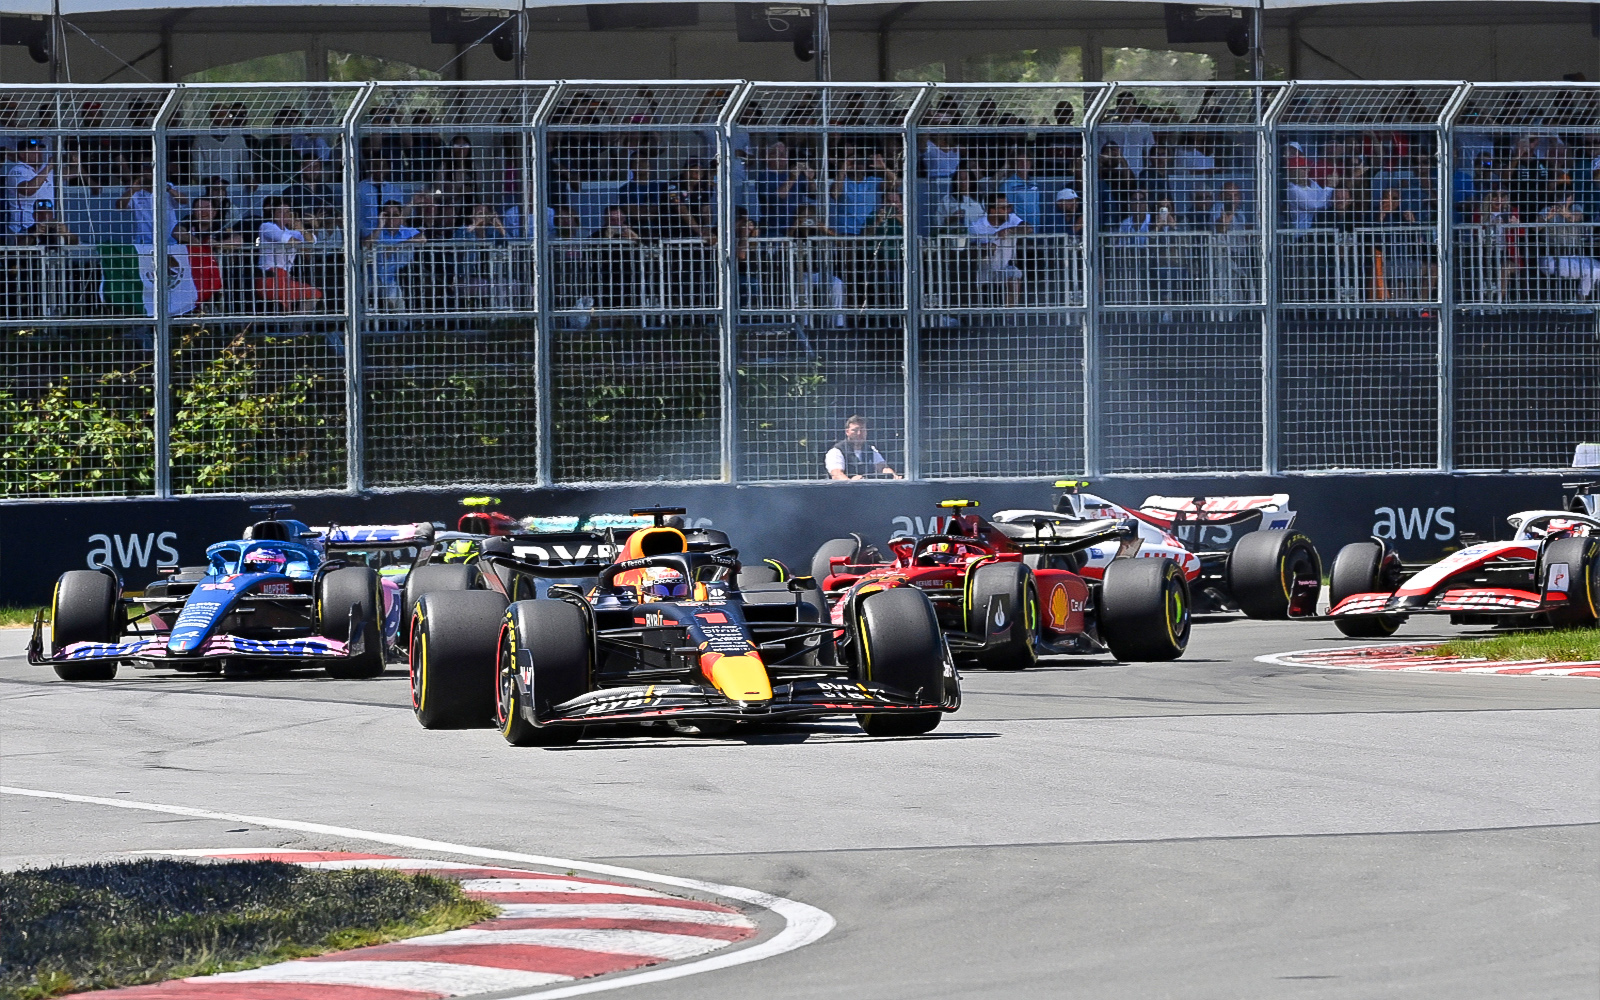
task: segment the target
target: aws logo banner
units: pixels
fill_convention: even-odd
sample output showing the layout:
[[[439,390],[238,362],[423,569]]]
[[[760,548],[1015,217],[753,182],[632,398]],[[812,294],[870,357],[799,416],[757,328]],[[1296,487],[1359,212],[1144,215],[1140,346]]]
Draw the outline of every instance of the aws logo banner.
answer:
[[[1376,508],[1374,512],[1375,520],[1371,533],[1375,537],[1391,540],[1424,540],[1447,541],[1456,537],[1457,530],[1453,519],[1457,510],[1453,505],[1427,508],[1383,507]]]
[[[89,569],[108,567],[115,569],[148,568],[154,558],[156,567],[177,566],[180,560],[179,552],[172,545],[178,538],[177,532],[167,532],[122,535],[95,534],[88,537],[89,550],[86,562]]]

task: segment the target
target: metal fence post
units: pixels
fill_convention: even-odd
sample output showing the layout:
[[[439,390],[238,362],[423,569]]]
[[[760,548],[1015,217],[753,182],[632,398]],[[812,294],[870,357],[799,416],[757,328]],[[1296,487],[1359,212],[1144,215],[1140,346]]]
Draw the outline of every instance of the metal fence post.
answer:
[[[1084,470],[1087,476],[1101,475],[1103,453],[1100,430],[1100,368],[1099,345],[1100,310],[1102,298],[1102,240],[1100,236],[1100,182],[1098,174],[1098,137],[1100,120],[1118,86],[1114,84],[1101,91],[1094,106],[1085,110],[1083,199],[1085,253],[1083,402]]]
[[[749,84],[744,84],[723,106],[714,130],[717,141],[717,219],[719,288],[722,296],[719,328],[720,416],[719,429],[721,481],[731,483],[739,477],[738,449],[739,384],[737,327],[739,312],[739,281],[737,255],[735,170],[733,162],[735,114],[748,93]]]
[[[924,88],[908,111],[904,124],[904,160],[902,172],[902,292],[904,304],[904,388],[905,466],[903,473],[907,480],[920,480],[922,476],[922,441],[923,411],[921,391],[921,248],[922,190],[918,169],[917,127],[933,93],[932,86]]]
[[[1455,330],[1455,238],[1453,222],[1454,207],[1454,121],[1473,87],[1464,82],[1440,115],[1436,126],[1437,144],[1437,218],[1439,327],[1438,332],[1438,466],[1441,472],[1451,473],[1455,468],[1454,447],[1455,377],[1454,366]]]
[[[152,211],[154,231],[151,235],[151,270],[154,296],[153,376],[154,414],[153,484],[156,497],[165,498],[172,495],[171,464],[171,438],[173,430],[172,383],[172,354],[170,330],[170,300],[166,261],[168,251],[165,221],[169,206],[166,126],[181,100],[182,85],[172,88],[153,124],[152,133]]]
[[[532,196],[528,201],[533,211],[525,221],[524,237],[530,240],[535,249],[536,282],[536,339],[535,354],[536,376],[536,480],[541,487],[553,482],[554,417],[553,338],[551,302],[553,296],[551,249],[545,225],[545,207],[548,196],[548,143],[547,122],[567,87],[564,82],[552,87],[530,123],[533,127]]]
[[[1295,85],[1292,81],[1279,91],[1258,126],[1258,229],[1261,242],[1262,365],[1262,469],[1267,475],[1280,472],[1279,383],[1278,251],[1277,222],[1279,209],[1278,196],[1280,176],[1276,119],[1287,104]]]
[[[341,189],[344,215],[343,236],[345,263],[345,285],[346,329],[345,340],[347,489],[357,493],[365,487],[365,415],[363,337],[365,293],[359,193],[361,163],[360,148],[360,120],[375,91],[375,85],[367,84],[351,103],[341,128],[343,144]]]

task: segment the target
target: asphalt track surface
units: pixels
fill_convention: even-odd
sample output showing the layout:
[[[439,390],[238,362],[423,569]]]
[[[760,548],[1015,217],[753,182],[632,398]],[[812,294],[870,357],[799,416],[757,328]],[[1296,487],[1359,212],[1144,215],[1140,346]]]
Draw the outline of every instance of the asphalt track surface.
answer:
[[[402,670],[371,681],[336,681],[310,672],[247,682],[125,670],[116,682],[73,686],[22,660],[23,631],[0,632],[0,779],[7,785],[250,814],[605,863],[761,890],[823,908],[839,925],[818,943],[763,961],[618,992],[637,998],[1250,997],[1595,997],[1600,966],[1600,679],[1341,672],[1261,664],[1256,655],[1347,643],[1327,623],[1200,622],[1186,658],[1173,664],[1118,665],[1102,658],[1060,658],[1022,674],[967,673],[965,708],[924,739],[874,741],[843,721],[717,740],[620,732],[564,749],[511,749],[491,730],[429,734],[413,722]],[[372,844],[235,823],[0,795],[0,842],[6,867],[141,849],[280,847],[370,851]],[[1396,638],[1426,638],[1437,624],[1412,622]]]

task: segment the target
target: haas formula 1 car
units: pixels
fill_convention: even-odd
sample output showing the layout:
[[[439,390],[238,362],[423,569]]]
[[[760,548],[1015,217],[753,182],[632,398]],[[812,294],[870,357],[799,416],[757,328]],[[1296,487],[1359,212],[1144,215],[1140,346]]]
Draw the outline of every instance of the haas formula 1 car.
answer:
[[[1507,518],[1514,532],[1512,540],[1473,543],[1408,577],[1397,555],[1380,538],[1346,545],[1336,556],[1330,580],[1330,615],[1341,632],[1354,638],[1391,636],[1409,614],[1449,614],[1457,624],[1545,624],[1556,627],[1594,626],[1600,618],[1600,499],[1595,483],[1566,484],[1577,489],[1566,510],[1522,511]]]
[[[901,535],[889,540],[890,558],[877,557],[855,538],[835,539],[820,547],[813,564],[827,567],[823,588],[831,601],[834,622],[843,625],[862,598],[883,591],[918,590],[930,599],[952,651],[961,662],[999,669],[1021,669],[1033,664],[1039,654],[1110,652],[1119,660],[1170,660],[1183,655],[1190,632],[1190,589],[1182,569],[1171,558],[1134,559],[1142,541],[1131,520],[1085,519],[1048,512],[1015,512],[991,522],[970,511],[976,501],[945,500],[939,506],[957,511],[942,532],[917,536]],[[1071,570],[1092,547],[1104,547],[1113,554],[1093,577]]]
[[[682,508],[645,508],[631,514],[650,518],[648,527],[591,531],[591,552],[602,553],[618,542],[615,558],[591,563],[593,587],[551,584],[542,598],[513,600],[513,581],[576,575],[580,567],[552,565],[487,544],[478,558],[485,590],[428,593],[420,599],[409,624],[415,715],[427,729],[495,724],[513,745],[566,743],[580,738],[585,726],[604,723],[663,723],[712,736],[740,723],[765,723],[851,714],[873,735],[912,735],[927,732],[960,704],[959,680],[932,606],[920,591],[880,589],[853,597],[841,627],[821,621],[813,584],[807,579],[740,586],[738,553],[718,530],[683,530],[665,522]]]
[[[263,505],[250,508],[268,515],[245,530],[245,538],[209,545],[206,566],[177,570],[147,588],[142,597],[124,597],[122,579],[109,569],[68,571],[58,580],[50,611],[49,653],[44,649],[44,612],[37,615],[27,657],[32,664],[49,664],[66,680],[111,679],[121,663],[196,672],[251,671],[270,666],[324,666],[333,677],[372,677],[382,672],[400,620],[399,580],[378,568],[398,550],[408,552],[434,530],[431,524],[311,528],[301,522],[278,518],[290,505]]]
[[[1057,488],[1068,490],[1055,500],[1054,514],[1075,519],[1131,519],[1139,532],[1141,558],[1170,558],[1181,568],[1192,589],[1197,611],[1242,611],[1251,618],[1274,619],[1314,616],[1321,587],[1321,560],[1310,538],[1292,529],[1296,514],[1288,508],[1288,495],[1201,497],[1149,496],[1139,507],[1130,509],[1091,494],[1078,492],[1085,481],[1066,480],[1055,483]],[[1115,545],[1095,545],[1065,565],[1088,577],[1097,579],[1119,551]],[[1003,511],[996,514],[995,521],[1034,518],[1044,511]]]

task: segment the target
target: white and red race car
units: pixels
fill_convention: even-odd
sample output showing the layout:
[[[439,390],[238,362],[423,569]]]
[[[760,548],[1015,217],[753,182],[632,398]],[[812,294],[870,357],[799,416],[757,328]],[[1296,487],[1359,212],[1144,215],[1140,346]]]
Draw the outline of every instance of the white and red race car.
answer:
[[[1579,487],[1566,510],[1527,510],[1507,517],[1514,534],[1511,540],[1474,543],[1407,577],[1397,555],[1380,539],[1346,545],[1336,557],[1330,579],[1330,615],[1343,635],[1366,638],[1390,636],[1410,614],[1449,614],[1457,624],[1546,624],[1557,627],[1594,626],[1600,619],[1600,501],[1593,484],[1567,484]]]
[[[1138,557],[1171,559],[1182,569],[1190,584],[1197,612],[1241,610],[1252,618],[1273,619],[1314,616],[1321,587],[1321,560],[1310,538],[1292,529],[1296,513],[1288,507],[1289,495],[1198,497],[1149,496],[1138,508],[1127,508],[1098,496],[1079,491],[1087,482],[1063,479],[1054,485],[1067,491],[1057,497],[1053,511],[1007,510],[994,514],[995,523],[1034,524],[1039,531],[1048,532],[1050,523],[1107,518],[1130,521],[1138,528]],[[1120,548],[1108,543],[1083,550],[1079,564],[1065,567],[1087,577],[1100,578]]]

